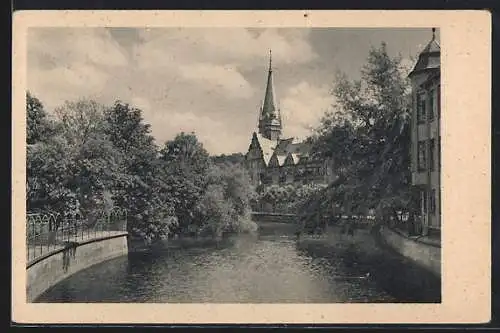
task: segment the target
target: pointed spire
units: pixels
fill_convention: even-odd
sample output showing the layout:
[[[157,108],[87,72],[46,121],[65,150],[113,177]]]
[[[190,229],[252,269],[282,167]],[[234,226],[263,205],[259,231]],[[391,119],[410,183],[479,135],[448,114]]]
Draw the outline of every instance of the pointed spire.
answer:
[[[259,121],[259,133],[266,133],[270,131],[274,133],[281,133],[281,115],[276,103],[275,98],[275,94],[273,81],[272,62],[272,52],[270,49],[269,54],[269,67],[267,80],[267,84],[264,98],[260,112]]]
[[[272,72],[272,51],[270,48],[269,53],[269,72]]]
[[[432,28],[432,40],[435,40],[435,33],[436,29],[434,28]]]
[[[275,96],[273,80],[272,65],[272,54],[270,49],[269,69],[267,83],[264,100],[262,108],[262,115],[264,119],[267,116],[276,117],[276,113],[277,109],[275,101]]]

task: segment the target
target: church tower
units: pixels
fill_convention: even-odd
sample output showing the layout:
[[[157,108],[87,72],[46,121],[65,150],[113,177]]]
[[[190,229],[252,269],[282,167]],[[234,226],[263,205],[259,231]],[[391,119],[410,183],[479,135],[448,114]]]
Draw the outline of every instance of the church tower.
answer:
[[[280,110],[278,108],[275,101],[275,94],[273,82],[272,59],[272,55],[270,50],[269,66],[266,90],[263,104],[260,111],[259,122],[259,133],[265,138],[270,140],[275,141],[279,139],[282,133],[282,122]]]

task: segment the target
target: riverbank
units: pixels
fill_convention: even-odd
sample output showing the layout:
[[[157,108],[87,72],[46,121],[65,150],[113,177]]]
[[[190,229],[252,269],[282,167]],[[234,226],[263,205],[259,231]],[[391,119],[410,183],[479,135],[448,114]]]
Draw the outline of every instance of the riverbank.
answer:
[[[390,293],[401,302],[424,302],[437,303],[441,302],[441,284],[440,277],[424,269],[408,258],[388,247],[382,240],[378,230],[360,229],[356,230],[353,236],[344,235],[335,227],[329,227],[324,235],[318,236],[302,236],[296,245],[300,250],[323,257],[340,265],[353,276],[366,276],[382,288]]]
[[[408,258],[423,268],[430,271],[437,276],[441,276],[441,251],[440,240],[428,237],[409,237],[400,231],[388,227],[382,226],[377,235],[382,246],[385,246]]]
[[[35,260],[28,265],[27,270],[26,296],[28,302],[32,302],[45,292],[62,281],[73,275],[88,268],[118,257],[124,256],[128,253],[126,232],[114,232],[77,242],[71,242],[66,247],[62,247],[44,255]]]

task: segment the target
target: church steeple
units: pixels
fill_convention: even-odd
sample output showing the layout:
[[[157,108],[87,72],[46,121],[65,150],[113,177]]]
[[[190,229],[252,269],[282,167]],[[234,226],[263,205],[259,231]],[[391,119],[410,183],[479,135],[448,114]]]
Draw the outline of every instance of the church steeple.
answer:
[[[270,49],[269,60],[269,65],[266,89],[265,91],[265,95],[259,118],[259,132],[265,137],[271,140],[277,140],[281,134],[281,128],[282,128],[280,111],[276,104],[274,87],[273,80],[272,57],[272,52]]]

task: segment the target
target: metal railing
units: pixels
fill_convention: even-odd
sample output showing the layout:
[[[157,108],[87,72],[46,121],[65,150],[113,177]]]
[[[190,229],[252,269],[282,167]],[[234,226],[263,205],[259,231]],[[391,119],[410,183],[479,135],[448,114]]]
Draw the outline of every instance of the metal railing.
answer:
[[[27,260],[28,264],[33,261],[53,251],[66,247],[68,244],[82,242],[97,238],[105,237],[120,233],[127,230],[127,210],[116,207],[108,211],[100,211],[85,217],[80,214],[62,214],[55,212],[38,212],[34,213],[28,212],[26,222],[26,238]]]

